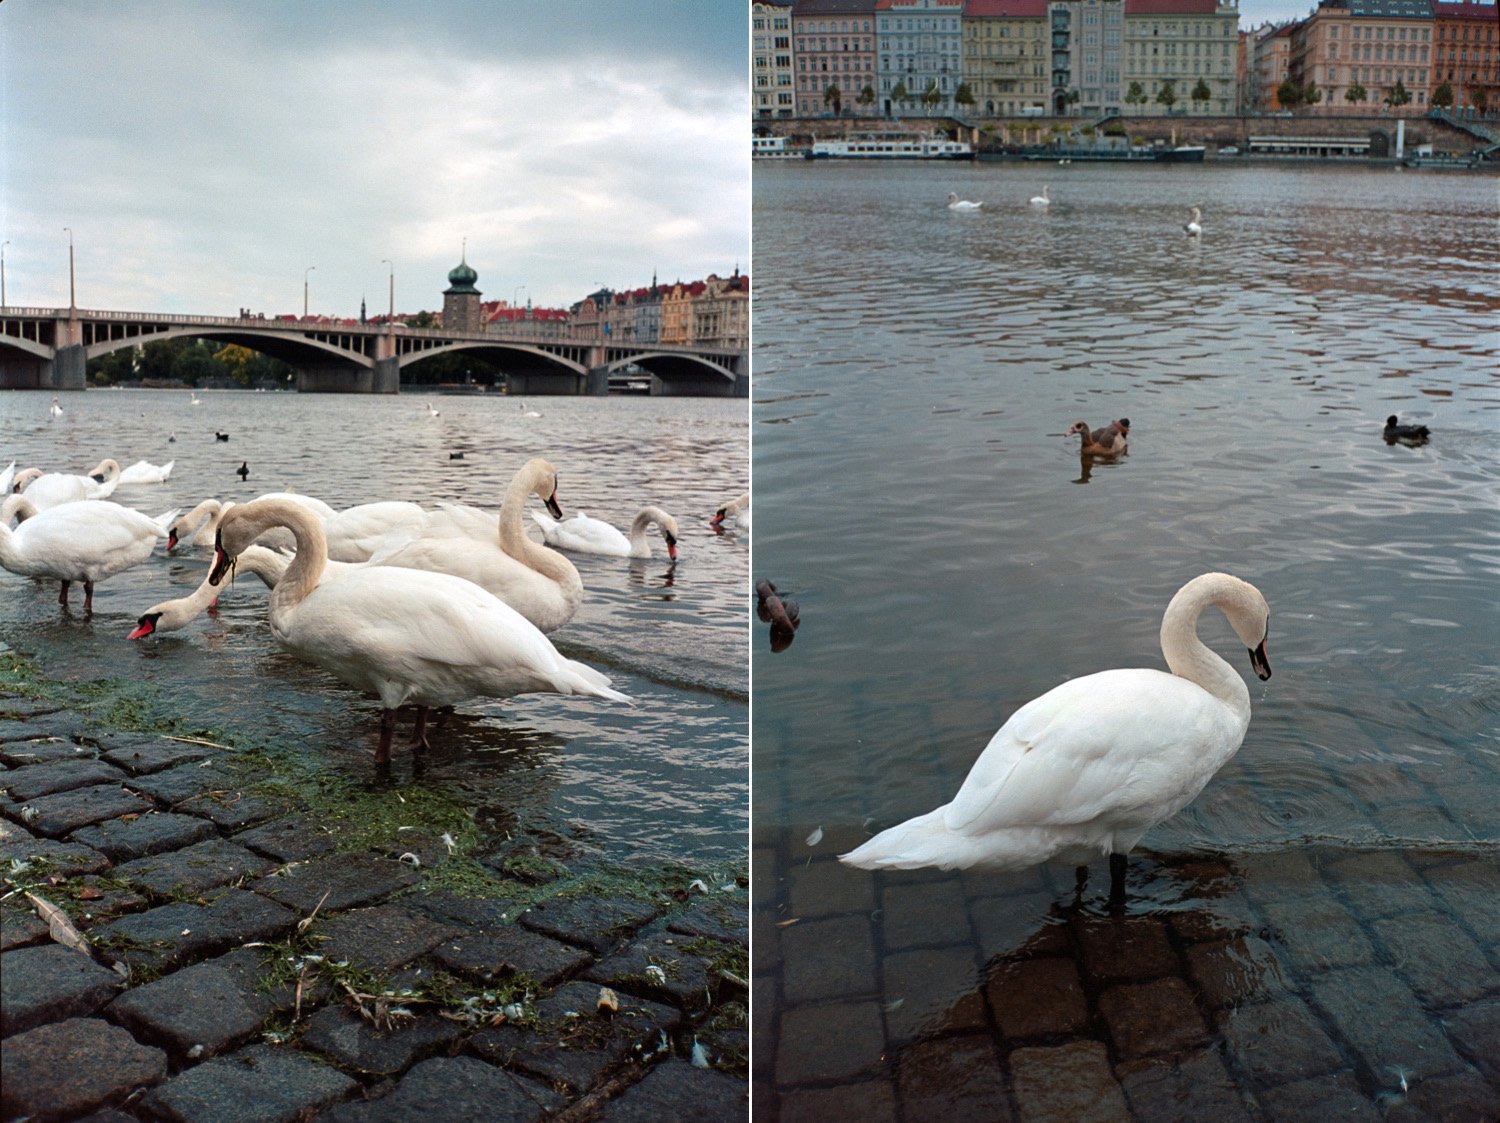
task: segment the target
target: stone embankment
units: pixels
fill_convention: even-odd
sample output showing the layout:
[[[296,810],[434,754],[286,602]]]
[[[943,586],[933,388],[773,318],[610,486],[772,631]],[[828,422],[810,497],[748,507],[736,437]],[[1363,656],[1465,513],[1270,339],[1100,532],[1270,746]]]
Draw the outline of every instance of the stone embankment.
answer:
[[[381,791],[277,774],[281,762],[176,731],[125,732],[97,723],[86,703],[17,658],[0,652],[0,965],[4,1119],[121,1121],[424,1120],[737,1120],[747,1117],[747,912],[745,871],[625,868],[582,859],[555,835],[510,840],[498,849],[418,783]]]

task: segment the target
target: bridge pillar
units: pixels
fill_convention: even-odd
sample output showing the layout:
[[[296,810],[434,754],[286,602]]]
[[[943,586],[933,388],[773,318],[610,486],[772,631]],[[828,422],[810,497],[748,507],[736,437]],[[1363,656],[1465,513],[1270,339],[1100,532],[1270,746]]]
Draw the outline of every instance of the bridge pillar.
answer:
[[[83,391],[86,387],[86,361],[85,349],[82,344],[69,344],[57,348],[51,364],[50,380],[44,370],[44,379],[51,383],[42,387],[61,391],[68,390]]]
[[[351,364],[333,363],[299,368],[297,372],[297,388],[300,393],[396,393],[396,385],[386,389],[377,388],[376,371],[370,368]]]
[[[395,356],[376,359],[371,378],[371,392],[379,394],[399,394],[399,361]]]
[[[590,396],[607,396],[609,392],[609,370],[604,367],[596,367],[588,371],[586,393]]]
[[[653,374],[650,383],[650,395],[655,396],[741,397],[749,397],[748,379],[743,376],[736,376],[733,383],[721,378],[690,379],[682,378],[665,379]]]

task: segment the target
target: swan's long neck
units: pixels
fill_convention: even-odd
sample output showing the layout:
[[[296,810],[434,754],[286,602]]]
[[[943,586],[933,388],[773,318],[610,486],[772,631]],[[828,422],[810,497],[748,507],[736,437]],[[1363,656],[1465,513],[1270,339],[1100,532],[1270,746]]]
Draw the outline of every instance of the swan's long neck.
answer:
[[[1203,643],[1196,632],[1198,618],[1205,607],[1213,605],[1224,611],[1231,606],[1233,590],[1216,579],[1223,575],[1209,574],[1198,578],[1184,586],[1170,602],[1164,616],[1160,633],[1161,650],[1172,673],[1197,684],[1232,708],[1247,724],[1250,716],[1250,698],[1248,689],[1243,680],[1226,661]]]
[[[327,564],[327,544],[321,523],[313,513],[298,503],[287,500],[260,500],[233,509],[235,530],[243,527],[245,540],[250,543],[271,527],[282,526],[291,531],[296,542],[296,554],[274,586],[270,601],[272,618],[297,604],[316,588]]]
[[[528,496],[541,487],[546,486],[550,495],[552,472],[532,469],[530,464],[511,481],[502,504],[499,519],[499,545],[503,551],[526,566],[558,584],[564,591],[581,593],[582,583],[576,568],[559,552],[539,545],[526,535],[523,523],[523,513]]]

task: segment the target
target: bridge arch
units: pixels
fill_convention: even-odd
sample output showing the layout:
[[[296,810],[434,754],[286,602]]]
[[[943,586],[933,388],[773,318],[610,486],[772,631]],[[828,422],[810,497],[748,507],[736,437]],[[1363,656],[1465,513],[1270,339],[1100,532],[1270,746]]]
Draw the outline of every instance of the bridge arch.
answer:
[[[85,358],[91,359],[123,349],[179,338],[201,338],[245,347],[293,365],[333,361],[373,367],[373,359],[359,352],[293,333],[247,329],[185,326],[130,337],[101,340],[85,346]]]
[[[398,356],[398,365],[403,369],[434,357],[461,352],[471,352],[482,358],[493,359],[522,356],[541,361],[541,367],[561,367],[560,374],[564,371],[579,376],[587,375],[588,367],[550,352],[544,348],[517,344],[507,344],[479,341],[457,341],[422,350],[403,353]]]
[[[704,375],[717,375],[732,385],[737,376],[735,371],[702,355],[665,352],[646,352],[638,355],[621,357],[606,364],[605,370],[616,372],[634,364],[664,379],[687,376],[692,379],[702,379]]]

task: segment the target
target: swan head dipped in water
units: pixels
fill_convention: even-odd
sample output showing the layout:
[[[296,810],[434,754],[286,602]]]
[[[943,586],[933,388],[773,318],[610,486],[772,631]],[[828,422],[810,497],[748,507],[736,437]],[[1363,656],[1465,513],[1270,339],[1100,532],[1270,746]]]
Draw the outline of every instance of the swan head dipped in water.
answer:
[[[1241,745],[1250,721],[1250,694],[1241,676],[1197,637],[1195,624],[1204,608],[1217,607],[1249,650],[1252,669],[1262,681],[1272,674],[1267,654],[1269,607],[1255,586],[1225,573],[1207,573],[1188,582],[1173,597],[1164,614],[1159,638],[1169,671],[1141,668],[1109,670],[1069,680],[1018,709],[986,745],[952,802],[882,832],[839,859],[847,864],[867,869],[964,868],[1022,869],[1056,858],[1082,865],[1098,854],[1110,855],[1111,900],[1123,902],[1125,857],[1147,831],[1191,802]]]

